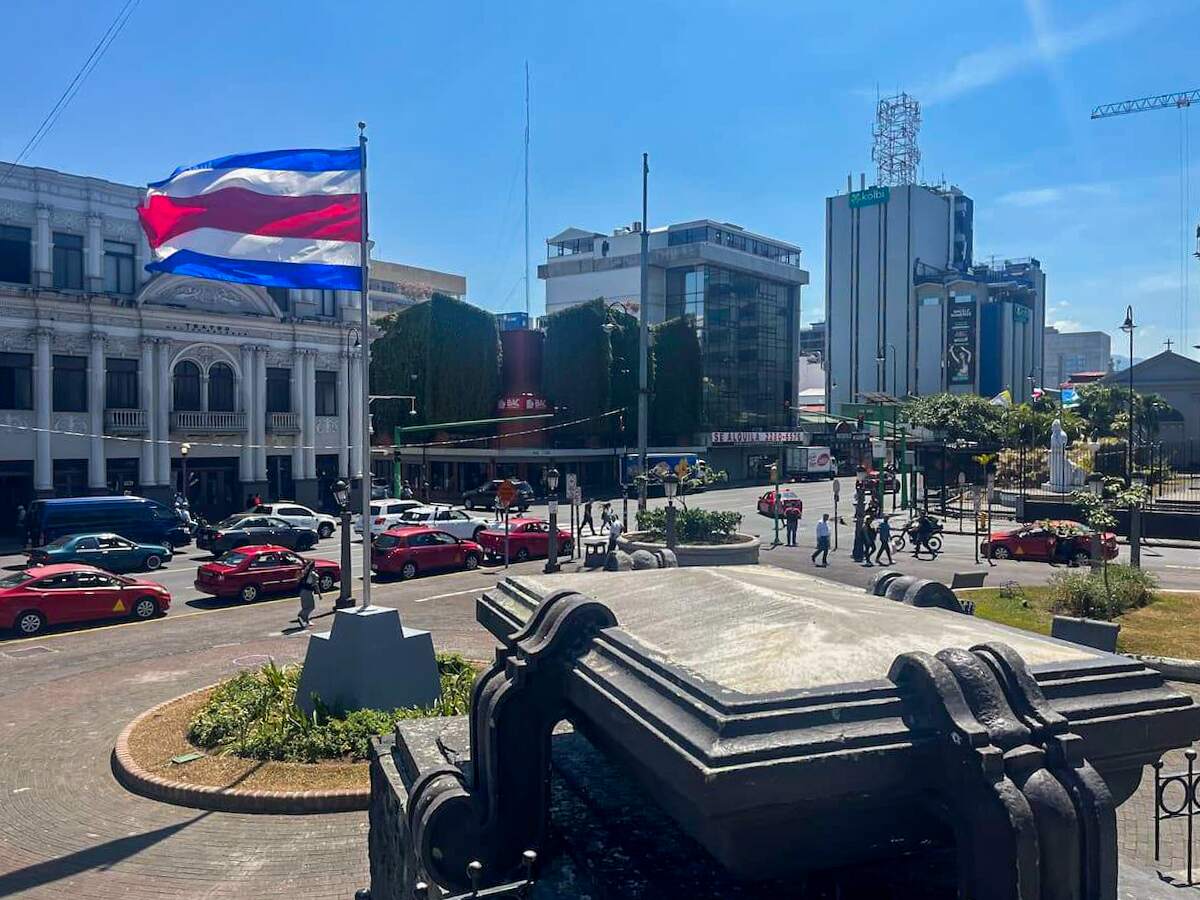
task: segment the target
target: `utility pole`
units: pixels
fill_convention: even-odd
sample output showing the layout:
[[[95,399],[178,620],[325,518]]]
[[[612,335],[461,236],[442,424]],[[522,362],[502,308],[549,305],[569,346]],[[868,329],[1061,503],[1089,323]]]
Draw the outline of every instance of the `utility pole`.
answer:
[[[638,482],[638,510],[646,510],[647,472],[648,390],[648,355],[649,343],[648,320],[648,221],[648,153],[643,153],[642,213],[640,255],[639,356],[638,435],[639,468],[642,476]]]

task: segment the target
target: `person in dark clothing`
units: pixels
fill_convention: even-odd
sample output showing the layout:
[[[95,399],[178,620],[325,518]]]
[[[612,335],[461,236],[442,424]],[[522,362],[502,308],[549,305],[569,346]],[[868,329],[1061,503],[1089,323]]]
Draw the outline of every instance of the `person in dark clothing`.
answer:
[[[928,542],[934,531],[934,526],[933,522],[923,510],[919,515],[917,523],[913,532],[914,543],[913,552],[913,556],[918,556],[924,546],[932,555],[936,556],[936,554],[930,546]]]
[[[797,534],[800,512],[795,506],[789,505],[784,512],[786,531],[786,545],[793,547],[797,546]]]
[[[887,557],[887,564],[890,566],[894,564],[891,549],[891,527],[887,517],[885,516],[879,520],[878,531],[878,550],[875,556],[875,562],[881,564],[883,555],[886,553]]]
[[[876,550],[876,534],[869,517],[865,517],[862,523],[862,537],[864,554],[863,557],[863,565],[870,568],[874,565],[872,558]]]
[[[581,534],[584,527],[589,527],[591,531],[591,535],[596,535],[596,530],[593,517],[593,504],[590,499],[584,503],[583,518],[579,526]]]

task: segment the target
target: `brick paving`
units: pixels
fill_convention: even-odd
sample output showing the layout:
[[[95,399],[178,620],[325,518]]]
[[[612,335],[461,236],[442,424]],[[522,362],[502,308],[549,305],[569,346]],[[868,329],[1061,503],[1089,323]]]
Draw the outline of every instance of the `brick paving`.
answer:
[[[63,633],[42,641],[0,641],[0,897],[32,898],[242,898],[264,896],[346,900],[368,883],[366,812],[304,816],[262,816],[208,812],[163,804],[128,793],[116,781],[110,769],[111,749],[121,728],[138,713],[161,701],[205,685],[268,655],[283,663],[302,658],[307,639],[279,634],[296,601],[231,608],[214,614],[166,619],[134,626]],[[473,594],[415,603],[414,599],[487,584],[484,573],[464,573],[378,589],[376,600],[400,607],[406,624],[433,630],[438,647],[489,659],[493,642],[473,621]]]

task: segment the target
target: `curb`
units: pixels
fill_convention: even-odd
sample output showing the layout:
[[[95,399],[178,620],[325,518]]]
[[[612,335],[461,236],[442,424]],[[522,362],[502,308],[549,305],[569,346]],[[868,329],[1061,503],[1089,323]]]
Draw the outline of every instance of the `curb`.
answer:
[[[1200,684],[1200,660],[1180,659],[1130,654],[1123,654],[1142,663],[1148,667],[1155,670],[1168,679],[1182,682]]]
[[[129,748],[129,736],[146,719],[173,703],[216,686],[211,685],[163,702],[141,713],[124,728],[117,739],[111,758],[112,771],[119,783],[129,791],[154,800],[181,806],[223,812],[273,814],[304,814],[361,811],[369,808],[370,789],[333,791],[271,791],[198,785],[171,780],[146,771],[133,758]]]

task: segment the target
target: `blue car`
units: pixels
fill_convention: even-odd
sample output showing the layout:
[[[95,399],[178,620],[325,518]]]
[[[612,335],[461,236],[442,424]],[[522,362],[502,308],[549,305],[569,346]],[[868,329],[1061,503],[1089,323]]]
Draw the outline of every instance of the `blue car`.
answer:
[[[168,545],[136,543],[114,533],[71,535],[61,537],[41,547],[28,551],[30,565],[44,565],[58,563],[82,563],[92,565],[113,572],[130,572],[157,569],[172,558],[172,550]]]

